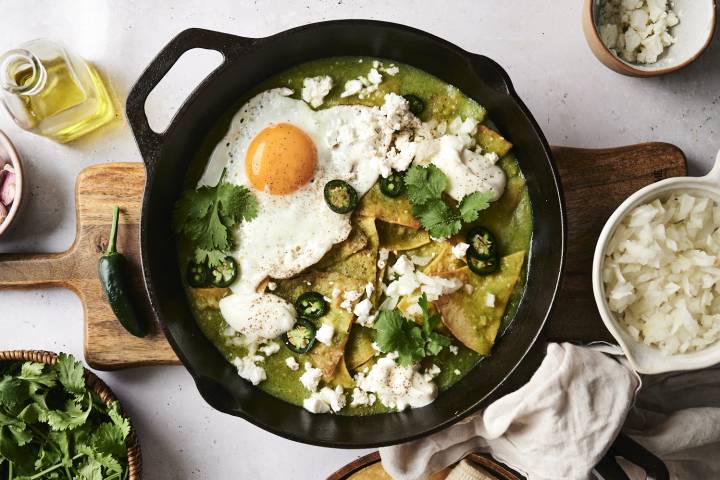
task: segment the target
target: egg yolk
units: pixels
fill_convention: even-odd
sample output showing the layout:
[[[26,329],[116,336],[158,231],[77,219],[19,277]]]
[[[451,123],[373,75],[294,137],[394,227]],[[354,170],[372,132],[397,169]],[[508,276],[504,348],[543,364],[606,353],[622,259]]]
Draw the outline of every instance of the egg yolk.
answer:
[[[266,191],[273,195],[284,195],[295,191],[312,180],[317,164],[317,153],[315,145],[311,139],[303,130],[289,123],[280,123],[265,128],[257,134],[248,147],[245,160],[246,175],[254,187],[260,190]]]

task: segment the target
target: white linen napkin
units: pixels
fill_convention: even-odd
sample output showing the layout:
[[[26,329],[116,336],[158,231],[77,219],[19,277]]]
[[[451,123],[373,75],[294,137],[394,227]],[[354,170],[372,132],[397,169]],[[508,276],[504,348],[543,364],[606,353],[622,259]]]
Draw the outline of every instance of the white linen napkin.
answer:
[[[384,468],[395,480],[419,480],[456,462],[472,451],[485,451],[524,474],[531,480],[589,478],[593,467],[604,454],[622,425],[622,430],[664,461],[673,480],[703,480],[720,478],[720,366],[693,372],[676,372],[639,378],[621,355],[618,347],[599,345],[585,347],[566,344],[549,344],[546,358],[527,385],[493,403],[484,411],[438,434],[411,443],[380,449]],[[633,480],[646,480],[645,472],[625,462],[623,466]]]
[[[529,382],[518,390],[494,402],[482,412],[450,428],[426,438],[409,443],[380,449],[383,467],[396,480],[419,480],[456,462],[472,451],[485,451],[524,474],[531,480],[584,479],[589,478],[593,467],[603,456],[624,422],[640,384],[640,379],[628,365],[617,347],[583,347],[566,343],[548,345],[546,357]]]

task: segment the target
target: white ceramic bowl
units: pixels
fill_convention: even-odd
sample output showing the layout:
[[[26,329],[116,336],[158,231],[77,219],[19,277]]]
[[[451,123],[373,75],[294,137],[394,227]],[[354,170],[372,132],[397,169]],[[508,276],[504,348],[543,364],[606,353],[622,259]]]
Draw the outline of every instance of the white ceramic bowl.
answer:
[[[621,74],[643,77],[655,76],[671,73],[687,66],[699,57],[711,43],[716,28],[716,0],[669,0],[668,3],[678,16],[680,23],[671,29],[671,34],[677,38],[677,42],[666,49],[656,63],[646,65],[627,62],[611,52],[601,41],[598,31],[598,23],[600,8],[604,0],[585,0],[583,15],[583,27],[588,44],[595,55],[602,63]]]
[[[607,301],[602,275],[607,245],[615,232],[617,226],[628,213],[638,206],[652,201],[658,198],[664,200],[672,194],[687,192],[713,199],[720,204],[720,152],[714,166],[705,177],[678,177],[666,179],[648,186],[636,192],[623,202],[610,217],[602,230],[594,253],[592,279],[594,295],[602,320],[624,351],[630,363],[638,373],[651,374],[674,371],[699,369],[720,363],[720,341],[700,351],[685,354],[667,355],[655,348],[633,339],[610,310]]]

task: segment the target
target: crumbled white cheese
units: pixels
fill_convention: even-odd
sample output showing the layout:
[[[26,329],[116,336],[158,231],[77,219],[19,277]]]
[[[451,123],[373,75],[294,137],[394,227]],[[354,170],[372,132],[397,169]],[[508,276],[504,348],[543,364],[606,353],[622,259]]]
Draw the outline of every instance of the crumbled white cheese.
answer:
[[[496,297],[495,295],[489,292],[486,293],[485,302],[485,306],[492,308],[495,307],[495,303]]]
[[[302,99],[314,108],[318,107],[323,104],[324,99],[329,93],[333,85],[333,81],[331,77],[327,75],[305,78],[303,82]]]
[[[382,404],[388,407],[401,411],[409,407],[418,408],[429,404],[436,398],[438,390],[432,380],[439,372],[439,368],[435,366],[424,373],[420,373],[418,364],[407,366],[401,366],[396,363],[397,354],[389,354],[380,358],[367,373],[358,373],[355,377],[357,388],[369,393],[375,393]]]
[[[352,400],[350,405],[351,407],[364,406],[370,406],[374,404],[377,398],[375,394],[367,392],[359,388],[355,387],[352,393]]]
[[[454,369],[453,373],[457,376],[460,376],[461,375],[461,371],[458,369]]]
[[[340,289],[336,287],[334,287],[331,293],[331,297],[334,299],[338,297],[342,293]]]
[[[353,303],[362,296],[361,292],[352,290],[344,292],[343,296],[343,300],[340,305],[341,308],[349,312],[352,312]]]
[[[372,296],[375,290],[375,286],[374,283],[370,282],[368,282],[365,287],[365,294],[368,298]]]
[[[273,291],[275,291],[277,288],[277,283],[273,281],[269,281],[267,285],[268,290]]]
[[[327,323],[323,323],[323,325],[317,330],[316,335],[316,339],[320,342],[326,345],[331,345],[334,334],[334,327]]]
[[[357,323],[364,326],[371,326],[374,322],[376,316],[371,314],[372,304],[370,300],[366,298],[356,304],[353,310],[354,315],[356,315],[357,319]]]
[[[459,350],[458,346],[454,345],[450,345],[448,348],[450,352],[454,355],[457,355],[459,351]]]
[[[288,368],[293,371],[297,371],[299,368],[299,364],[295,358],[291,356],[291,357],[286,358],[285,362]]]
[[[322,377],[322,372],[320,369],[312,367],[312,366],[309,362],[305,362],[304,366],[305,372],[301,375],[299,380],[306,389],[312,392],[318,391],[316,390]]]
[[[377,267],[383,269],[386,265],[386,263],[389,256],[389,250],[384,248],[380,248],[378,254],[378,256]]]
[[[421,291],[427,295],[427,299],[432,302],[436,300],[441,296],[452,293],[462,288],[463,282],[458,279],[452,278],[446,278],[433,276],[429,276],[421,272],[416,272],[416,278],[421,282]]]
[[[433,258],[433,255],[423,256],[416,255],[412,255],[411,254],[410,259],[414,265],[420,266],[424,266],[428,265]]]
[[[280,344],[277,342],[271,342],[259,348],[260,351],[267,357],[268,357],[276,353],[280,350]]]
[[[342,99],[357,94],[360,99],[366,98],[376,91],[383,80],[382,72],[388,75],[393,76],[399,72],[399,68],[392,64],[387,68],[380,62],[374,62],[372,67],[366,76],[360,76],[354,79],[347,81],[344,86],[344,90],[341,94]]]
[[[319,413],[321,414],[330,412],[330,407],[328,403],[324,401],[318,393],[312,393],[311,396],[303,401],[303,407],[308,411],[312,413]]]
[[[404,313],[411,316],[421,316],[423,312],[422,313],[422,309],[420,305],[416,303],[409,305],[405,310]]]
[[[264,360],[264,358],[256,355],[249,354],[244,357],[236,357],[232,363],[236,368],[240,377],[249,381],[254,385],[257,385],[267,378],[264,368],[256,365],[256,362],[260,362]]]
[[[338,386],[334,389],[328,387],[324,387],[318,392],[313,393],[309,398],[304,400],[303,405],[305,409],[313,413],[327,413],[331,410],[336,413],[346,406],[346,398],[342,386]]]
[[[675,43],[676,39],[670,34],[669,30],[680,22],[674,10],[669,9],[667,0],[606,0],[601,9],[598,31],[602,42],[612,51],[626,61],[647,64],[655,63],[666,48]]]
[[[464,259],[466,255],[466,253],[470,245],[466,243],[462,242],[460,242],[452,247],[451,252],[454,257],[458,259]]]

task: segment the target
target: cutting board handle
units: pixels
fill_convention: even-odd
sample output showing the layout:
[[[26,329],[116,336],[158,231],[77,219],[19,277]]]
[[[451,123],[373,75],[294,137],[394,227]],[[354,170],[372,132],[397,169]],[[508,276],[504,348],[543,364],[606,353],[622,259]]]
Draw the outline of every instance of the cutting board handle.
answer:
[[[73,268],[74,260],[68,251],[63,253],[35,254],[0,254],[0,288],[26,288],[42,286],[67,287],[76,290],[69,273]]]

